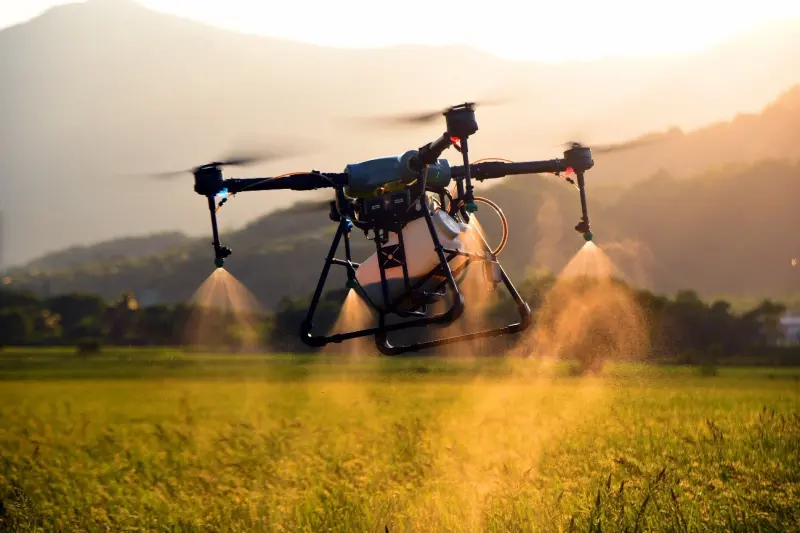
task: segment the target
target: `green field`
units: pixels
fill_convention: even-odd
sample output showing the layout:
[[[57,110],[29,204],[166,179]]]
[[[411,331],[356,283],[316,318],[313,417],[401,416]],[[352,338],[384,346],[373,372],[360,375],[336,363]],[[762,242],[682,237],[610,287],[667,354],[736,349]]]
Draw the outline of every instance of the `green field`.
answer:
[[[5,350],[0,354],[0,530],[21,531],[421,531],[797,531],[800,520],[800,370],[723,368],[712,378],[690,368],[614,365],[596,377],[573,377],[561,366],[530,359],[412,359],[185,354],[180,352],[123,350],[83,357],[68,351]]]

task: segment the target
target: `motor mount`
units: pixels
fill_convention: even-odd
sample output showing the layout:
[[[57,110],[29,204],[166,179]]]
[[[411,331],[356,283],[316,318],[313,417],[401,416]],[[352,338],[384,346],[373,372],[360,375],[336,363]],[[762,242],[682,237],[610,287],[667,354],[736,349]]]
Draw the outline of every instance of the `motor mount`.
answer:
[[[577,143],[573,143],[571,147],[563,153],[564,159],[567,165],[574,170],[576,174],[585,172],[594,166],[591,149],[583,146]]]
[[[447,110],[444,114],[449,135],[458,139],[466,139],[478,131],[478,126],[474,109],[475,105],[472,103],[465,103],[453,107]]]
[[[221,168],[217,164],[213,163],[196,168],[193,172],[195,182],[194,189],[196,193],[205,196],[215,196],[224,189],[224,182]]]

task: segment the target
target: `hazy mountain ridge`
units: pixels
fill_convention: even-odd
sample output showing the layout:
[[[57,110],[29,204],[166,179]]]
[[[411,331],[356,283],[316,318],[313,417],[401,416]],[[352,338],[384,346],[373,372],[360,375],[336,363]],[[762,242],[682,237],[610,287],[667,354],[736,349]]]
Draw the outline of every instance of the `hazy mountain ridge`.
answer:
[[[800,85],[794,85],[780,94],[776,100],[766,105],[760,113],[740,113],[730,120],[717,122],[685,133],[676,128],[663,135],[666,141],[642,146],[631,152],[614,153],[596,158],[598,165],[592,176],[599,182],[609,183],[608,176],[621,176],[613,182],[626,183],[625,176],[634,168],[648,176],[663,169],[678,178],[688,178],[702,173],[708,169],[729,164],[747,164],[766,159],[800,159]]]
[[[742,109],[756,109],[800,76],[794,26],[750,41],[749,54],[737,63],[741,76],[714,70],[728,49],[738,49],[735,40],[700,54],[667,60],[614,60],[554,65],[507,61],[463,47],[396,47],[373,50],[334,49],[230,32],[150,11],[131,2],[92,0],[84,4],[60,6],[27,23],[0,31],[0,66],[3,70],[1,111],[5,117],[0,145],[1,207],[7,216],[6,258],[19,265],[46,251],[110,239],[123,234],[174,231],[198,235],[207,222],[203,202],[192,194],[190,180],[162,183],[119,176],[124,173],[188,167],[217,157],[243,139],[253,142],[265,136],[312,137],[328,148],[317,155],[245,170],[238,175],[274,175],[288,170],[314,168],[339,171],[349,162],[417,147],[439,133],[442,126],[382,133],[355,130],[343,119],[382,112],[425,109],[509,92],[518,99],[510,107],[480,110],[481,131],[472,146],[475,157],[498,156],[531,159],[559,156],[558,143],[587,125],[592,142],[627,136],[707,116],[727,117]],[[239,227],[272,209],[315,195],[278,192],[237,199],[237,208],[227,210],[223,228]],[[628,180],[648,174],[648,170],[612,157],[598,160],[597,181]],[[704,70],[704,84],[683,83],[680,91],[686,104],[678,112],[664,108],[665,95],[676,97],[675,80],[686,80],[699,64]],[[430,83],[401,83],[422,76]]]
[[[88,246],[74,246],[61,251],[49,253],[25,265],[26,270],[48,271],[68,269],[84,264],[119,260],[162,253],[174,248],[183,248],[197,240],[177,232],[166,232],[152,235],[125,237],[102,242]]]

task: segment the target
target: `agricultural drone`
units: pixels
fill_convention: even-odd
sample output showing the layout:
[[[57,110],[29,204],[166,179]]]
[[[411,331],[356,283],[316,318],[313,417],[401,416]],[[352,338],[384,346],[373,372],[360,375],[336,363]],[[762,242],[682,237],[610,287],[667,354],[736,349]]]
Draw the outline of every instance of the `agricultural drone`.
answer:
[[[193,169],[195,192],[207,198],[211,221],[216,268],[222,267],[232,251],[220,243],[217,225],[217,197],[224,203],[228,196],[246,191],[333,189],[334,197],[330,204],[330,219],[338,225],[305,318],[299,326],[300,337],[308,346],[317,347],[372,335],[379,350],[385,355],[396,355],[459,342],[521,332],[531,324],[531,311],[497,260],[497,255],[506,242],[507,226],[502,211],[492,202],[474,195],[474,182],[520,174],[563,174],[579,191],[582,216],[574,229],[587,241],[592,241],[583,174],[594,166],[591,149],[578,143],[570,143],[562,158],[540,161],[518,162],[489,161],[470,164],[468,139],[478,131],[474,103],[466,103],[416,119],[423,120],[444,116],[446,129],[438,139],[398,156],[383,157],[350,164],[340,173],[312,171],[265,178],[223,178],[221,167],[248,163],[244,158],[213,162]],[[389,343],[388,334],[402,329],[451,324],[463,314],[466,302],[456,280],[472,263],[482,263],[486,280],[494,286],[503,283],[515,302],[520,317],[518,322],[503,327],[398,346]],[[315,312],[320,301],[330,269],[334,265],[347,269],[347,284],[378,314],[377,325],[371,328],[326,336],[312,333]],[[498,249],[492,250],[470,221],[480,202],[486,203],[498,213],[503,223],[503,239]],[[350,237],[354,228],[363,231],[367,239],[375,242],[376,252],[360,264],[351,257]],[[451,166],[448,160],[440,157],[451,146],[462,155],[463,164]],[[433,314],[430,305],[451,300],[449,310]],[[344,243],[344,258],[336,257],[342,239]],[[467,244],[470,239],[479,243],[479,249]]]

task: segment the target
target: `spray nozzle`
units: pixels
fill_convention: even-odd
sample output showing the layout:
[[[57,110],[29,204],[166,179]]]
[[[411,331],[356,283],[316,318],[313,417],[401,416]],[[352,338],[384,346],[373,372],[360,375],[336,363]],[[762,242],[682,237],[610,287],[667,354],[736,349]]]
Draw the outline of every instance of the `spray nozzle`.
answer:
[[[577,232],[582,233],[583,238],[588,242],[593,240],[593,234],[590,229],[590,225],[587,219],[583,218],[574,228]]]
[[[231,255],[232,251],[228,248],[224,246],[215,246],[215,253],[216,251],[214,263],[217,268],[223,268],[224,264],[226,258]]]

